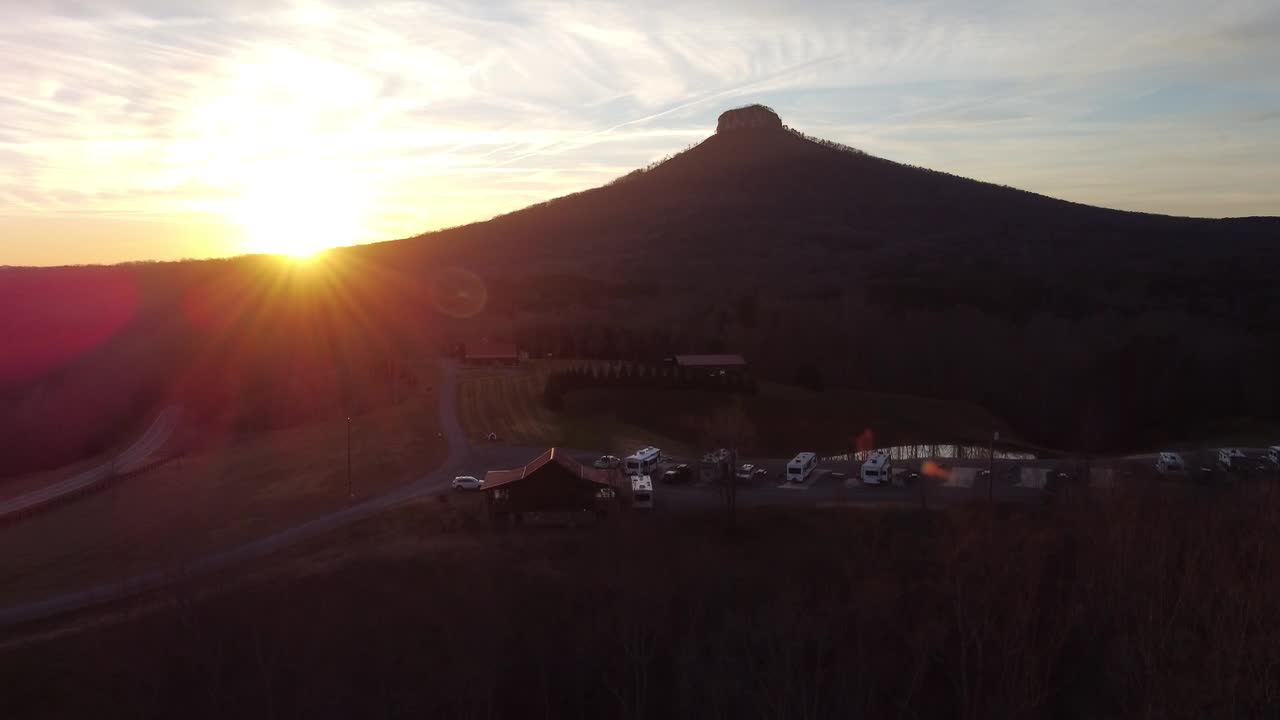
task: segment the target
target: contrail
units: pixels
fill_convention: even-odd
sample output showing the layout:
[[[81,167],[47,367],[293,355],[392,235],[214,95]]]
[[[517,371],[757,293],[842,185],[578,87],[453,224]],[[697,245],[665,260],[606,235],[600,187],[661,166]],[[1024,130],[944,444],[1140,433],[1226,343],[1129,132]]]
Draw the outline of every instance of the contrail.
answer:
[[[844,57],[847,53],[839,53],[818,58],[785,68],[771,74],[731,87],[716,91],[701,97],[693,99],[652,114],[620,123],[605,129],[585,134],[577,138],[561,141],[508,159],[487,167],[500,167],[517,161],[570,147],[583,147],[590,144],[592,139],[610,134],[624,127],[648,122],[685,109],[721,98],[728,95],[738,94],[751,88],[777,79],[804,69],[828,63]]]

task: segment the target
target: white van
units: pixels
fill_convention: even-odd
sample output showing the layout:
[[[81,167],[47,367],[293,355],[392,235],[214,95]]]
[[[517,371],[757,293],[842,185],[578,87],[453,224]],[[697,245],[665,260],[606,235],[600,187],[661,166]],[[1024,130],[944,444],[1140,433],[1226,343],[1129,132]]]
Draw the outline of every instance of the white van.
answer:
[[[1183,459],[1179,454],[1171,452],[1160,452],[1156,464],[1156,469],[1160,474],[1178,473],[1185,472],[1186,468]]]
[[[812,452],[801,452],[787,464],[786,473],[786,478],[788,482],[797,483],[803,483],[812,473],[816,466],[816,454]]]
[[[1220,448],[1218,455],[1218,464],[1222,469],[1230,471],[1238,469],[1245,459],[1244,453],[1239,448]]]
[[[638,509],[653,509],[653,484],[650,475],[639,475],[632,477],[632,507]]]
[[[650,446],[643,448],[625,459],[625,475],[650,475],[657,470],[661,461],[661,452],[658,448]]]
[[[1276,467],[1280,467],[1280,446],[1269,446],[1267,457],[1271,464]]]
[[[892,480],[892,464],[889,451],[884,449],[872,452],[861,467],[862,483],[873,485],[890,484]]]

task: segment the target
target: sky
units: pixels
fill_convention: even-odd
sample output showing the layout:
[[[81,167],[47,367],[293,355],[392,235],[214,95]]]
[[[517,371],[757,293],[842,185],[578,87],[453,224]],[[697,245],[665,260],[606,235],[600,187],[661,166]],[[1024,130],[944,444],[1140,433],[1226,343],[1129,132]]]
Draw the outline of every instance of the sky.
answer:
[[[1109,2],[1016,1],[586,2],[271,0],[0,0],[0,265],[52,265],[221,256],[251,252],[307,252],[319,246],[391,239],[463,224],[600,184],[706,138],[722,110],[752,102],[771,105],[791,127],[892,159],[1095,205],[1180,215],[1209,216],[1280,215],[1280,2],[1182,0]]]

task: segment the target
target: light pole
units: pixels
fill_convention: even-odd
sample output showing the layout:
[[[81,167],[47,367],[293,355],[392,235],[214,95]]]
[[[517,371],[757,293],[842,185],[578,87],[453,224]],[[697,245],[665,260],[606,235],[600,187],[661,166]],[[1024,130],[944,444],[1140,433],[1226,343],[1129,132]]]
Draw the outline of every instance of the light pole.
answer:
[[[731,452],[731,465],[729,469],[728,486],[728,520],[730,532],[736,529],[736,490],[737,474],[739,466],[738,451],[736,445]]]
[[[993,504],[994,470],[994,442],[998,439],[999,435],[998,431],[993,429],[989,449],[988,487],[989,504]]]
[[[347,473],[348,495],[349,499],[354,497],[352,480],[351,463],[351,417],[347,416],[346,421],[347,457]]]

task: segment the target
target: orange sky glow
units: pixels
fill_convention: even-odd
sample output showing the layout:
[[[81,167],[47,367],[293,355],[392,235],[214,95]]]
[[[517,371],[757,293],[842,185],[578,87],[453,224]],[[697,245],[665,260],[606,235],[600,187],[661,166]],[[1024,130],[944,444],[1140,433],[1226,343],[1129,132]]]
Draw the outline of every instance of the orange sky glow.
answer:
[[[1280,28],[1280,12],[1244,2],[1163,2],[1152,8],[1102,4],[1089,13],[1041,0],[1013,5],[815,1],[802,14],[762,4],[678,4],[657,8],[622,2],[464,5],[422,1],[276,0],[253,2],[109,0],[98,3],[6,3],[0,6],[0,265],[53,265],[210,257],[263,252],[304,256],[325,247],[399,238],[467,223],[601,184],[710,135],[719,111],[750,102],[770,104],[792,127],[896,160],[1081,202],[1132,210],[1209,217],[1280,214],[1280,85],[1270,68],[1280,66],[1280,46],[1264,28]]]

